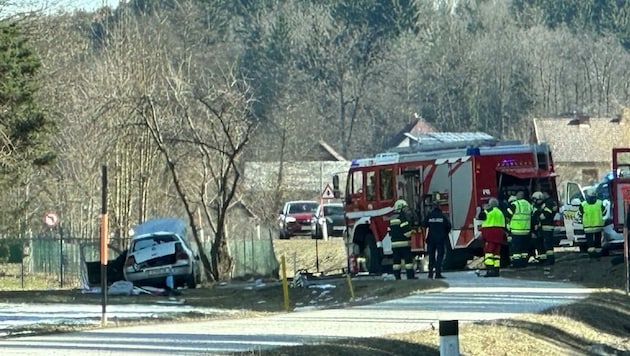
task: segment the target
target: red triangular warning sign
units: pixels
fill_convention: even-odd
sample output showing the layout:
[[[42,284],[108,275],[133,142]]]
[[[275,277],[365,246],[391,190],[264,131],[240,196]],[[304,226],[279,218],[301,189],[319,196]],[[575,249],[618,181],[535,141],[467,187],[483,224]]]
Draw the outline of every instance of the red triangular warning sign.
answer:
[[[322,193],[321,198],[326,199],[334,199],[334,193],[332,188],[328,183]]]

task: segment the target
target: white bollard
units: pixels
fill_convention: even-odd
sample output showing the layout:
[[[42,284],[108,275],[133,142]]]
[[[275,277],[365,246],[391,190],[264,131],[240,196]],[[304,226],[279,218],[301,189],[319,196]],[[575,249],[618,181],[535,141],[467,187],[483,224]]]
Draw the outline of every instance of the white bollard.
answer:
[[[458,331],[458,320],[439,320],[439,336],[440,334],[439,342],[440,356],[459,356],[460,354],[459,350]]]
[[[327,221],[325,217],[322,226],[322,238],[324,241],[328,241],[328,233],[327,226],[328,222]]]

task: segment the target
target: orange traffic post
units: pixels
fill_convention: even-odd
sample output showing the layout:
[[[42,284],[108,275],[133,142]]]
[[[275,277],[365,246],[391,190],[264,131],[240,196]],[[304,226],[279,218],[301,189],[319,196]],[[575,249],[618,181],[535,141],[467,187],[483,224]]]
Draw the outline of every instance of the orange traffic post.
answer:
[[[286,262],[284,254],[281,258],[282,280],[283,295],[285,311],[289,312],[290,304],[287,278],[286,271]]]
[[[107,287],[108,283],[107,278],[108,248],[108,226],[107,203],[107,170],[106,166],[102,166],[102,206],[101,215],[100,238],[100,252],[101,274],[101,295],[102,313],[101,322],[102,326],[107,326],[107,321],[106,309],[107,303]]]

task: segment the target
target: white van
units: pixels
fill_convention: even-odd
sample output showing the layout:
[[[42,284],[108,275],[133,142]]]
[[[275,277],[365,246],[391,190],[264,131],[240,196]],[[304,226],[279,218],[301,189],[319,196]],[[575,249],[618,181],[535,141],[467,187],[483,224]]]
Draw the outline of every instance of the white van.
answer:
[[[579,213],[579,206],[585,200],[586,192],[590,189],[595,189],[596,194],[598,199],[602,200],[604,206],[606,210],[604,218],[605,223],[602,240],[602,254],[606,255],[613,250],[623,250],[624,239],[622,234],[615,231],[613,224],[610,199],[610,192],[611,186],[609,180],[605,180],[593,186],[583,187],[574,182],[568,182],[565,189],[564,204],[561,208],[560,211],[565,221],[567,240],[564,245],[574,246],[578,246],[581,252],[586,252],[587,250],[585,235],[582,223],[582,219]]]

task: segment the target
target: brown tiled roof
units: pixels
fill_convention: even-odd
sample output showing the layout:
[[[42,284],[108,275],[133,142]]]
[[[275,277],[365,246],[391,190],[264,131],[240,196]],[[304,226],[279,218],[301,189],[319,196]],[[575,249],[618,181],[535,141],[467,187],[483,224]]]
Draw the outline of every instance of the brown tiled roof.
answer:
[[[571,118],[533,118],[534,136],[537,142],[546,142],[551,146],[554,162],[611,162],[612,147],[630,147],[630,122],[624,118],[619,122],[611,122],[612,118],[589,118],[583,117],[581,121]]]

